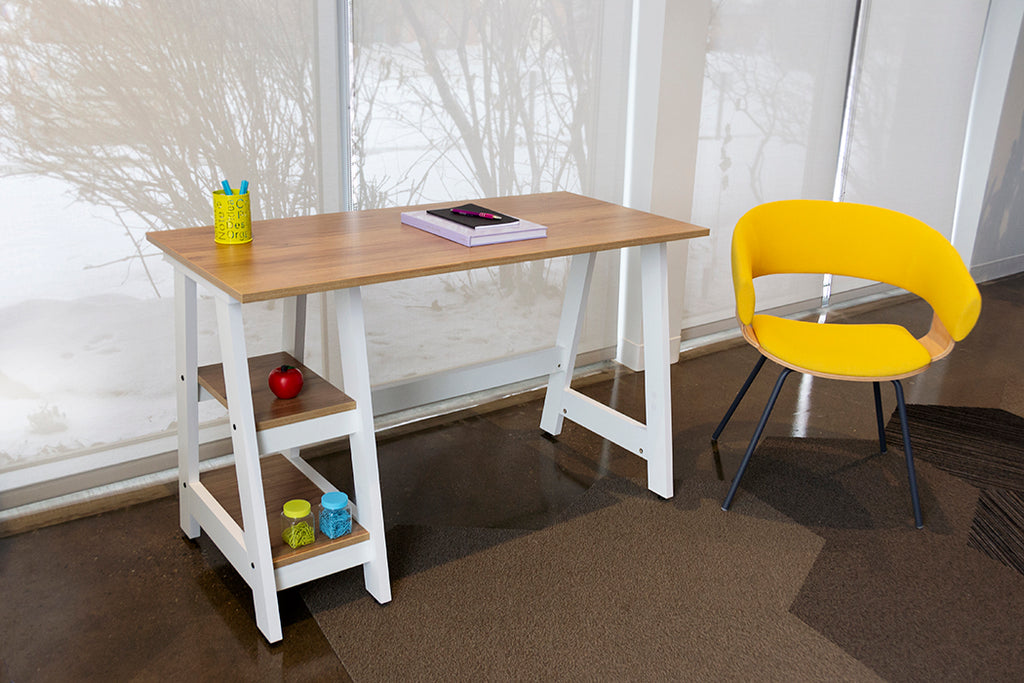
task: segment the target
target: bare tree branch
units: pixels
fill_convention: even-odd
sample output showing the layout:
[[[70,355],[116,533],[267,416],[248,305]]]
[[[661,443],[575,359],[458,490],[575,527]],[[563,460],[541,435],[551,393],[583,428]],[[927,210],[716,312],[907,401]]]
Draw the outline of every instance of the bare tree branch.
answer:
[[[164,229],[212,223],[211,192],[225,176],[252,181],[256,218],[309,213],[315,205],[316,189],[313,57],[306,41],[312,21],[307,4],[246,0],[229,15],[200,0],[157,2],[128,1],[117,7],[74,0],[50,0],[46,3],[6,2],[10,22],[0,34],[0,60],[6,76],[0,80],[0,154],[7,160],[4,175],[40,175],[68,182],[79,200],[113,209],[131,241],[131,255],[140,260],[147,244],[131,235],[133,228]]]

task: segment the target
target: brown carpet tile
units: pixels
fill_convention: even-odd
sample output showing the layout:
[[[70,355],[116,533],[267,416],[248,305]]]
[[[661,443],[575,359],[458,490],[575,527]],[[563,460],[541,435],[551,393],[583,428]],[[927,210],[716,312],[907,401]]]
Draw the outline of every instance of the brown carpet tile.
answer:
[[[365,594],[360,576],[351,573],[302,587],[301,594],[340,660],[355,680],[713,680],[1014,680],[1024,671],[1016,653],[1024,634],[1016,616],[1024,612],[1024,578],[989,551],[978,552],[978,477],[1017,469],[1002,450],[1016,438],[1011,430],[985,447],[977,440],[978,414],[954,408],[960,422],[911,407],[912,438],[923,447],[918,472],[926,529],[914,528],[901,448],[880,456],[875,440],[769,437],[759,446],[730,513],[719,510],[728,483],[705,471],[691,471],[676,481],[677,496],[666,502],[644,490],[641,482],[612,475],[598,480],[546,524],[527,529],[434,525],[397,526],[389,533],[395,601],[382,607]],[[932,464],[936,443],[953,452],[970,451],[975,461],[966,480]],[[989,524],[987,533],[1006,549],[1005,526]]]

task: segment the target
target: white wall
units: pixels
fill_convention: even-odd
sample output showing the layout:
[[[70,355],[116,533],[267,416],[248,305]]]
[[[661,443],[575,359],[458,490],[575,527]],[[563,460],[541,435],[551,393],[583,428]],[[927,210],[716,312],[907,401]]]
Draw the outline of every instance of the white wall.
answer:
[[[1017,6],[1017,40],[991,156],[991,162],[986,179],[984,194],[971,260],[972,271],[977,279],[982,280],[1003,276],[1024,270],[1024,25],[1020,21],[1021,7]]]

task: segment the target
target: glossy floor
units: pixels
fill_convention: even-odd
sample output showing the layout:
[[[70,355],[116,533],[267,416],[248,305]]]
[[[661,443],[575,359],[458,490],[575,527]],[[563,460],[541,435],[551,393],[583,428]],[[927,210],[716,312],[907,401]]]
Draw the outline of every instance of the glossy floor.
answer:
[[[186,680],[345,680],[349,677],[295,588],[279,593],[285,637],[282,643],[270,646],[255,627],[250,591],[206,538],[187,542],[177,527],[176,501],[168,498],[0,539],[0,680]],[[600,477],[613,473],[642,481],[646,470],[641,460],[569,424],[558,438],[544,437],[538,429],[540,402],[535,395],[499,406],[487,406],[410,430],[380,436],[379,455],[387,527],[409,524],[539,528]],[[1024,275],[983,285],[983,314],[973,334],[927,373],[905,382],[908,402],[1001,408],[1024,416]],[[709,436],[758,356],[748,346],[733,347],[684,359],[672,369],[675,470],[677,480],[696,469],[715,471]],[[766,434],[873,437],[875,428],[871,386],[793,377],[783,392]],[[725,476],[734,472],[776,376],[768,366],[720,439]],[[585,391],[639,418],[643,409],[643,376],[621,371],[613,379],[587,384]],[[916,330],[926,329],[930,313],[922,304],[903,302],[856,314],[858,320],[910,320]],[[315,465],[343,489],[350,477],[344,455],[317,456]],[[406,572],[400,547],[389,549],[394,576]],[[886,415],[896,406],[890,389],[884,393]]]

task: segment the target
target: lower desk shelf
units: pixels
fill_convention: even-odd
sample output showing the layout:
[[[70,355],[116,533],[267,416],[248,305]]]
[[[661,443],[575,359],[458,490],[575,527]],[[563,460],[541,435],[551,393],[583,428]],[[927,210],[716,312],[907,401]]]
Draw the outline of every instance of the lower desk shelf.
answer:
[[[315,510],[323,491],[282,455],[272,455],[260,460],[274,569],[347,546],[369,540],[369,532],[353,520],[351,533],[335,539],[330,539],[318,532],[315,543],[295,549],[284,542],[279,532],[281,511],[284,503],[292,499],[301,498],[309,501]],[[234,465],[224,467],[201,474],[200,481],[239,526],[243,527],[240,502]]]

